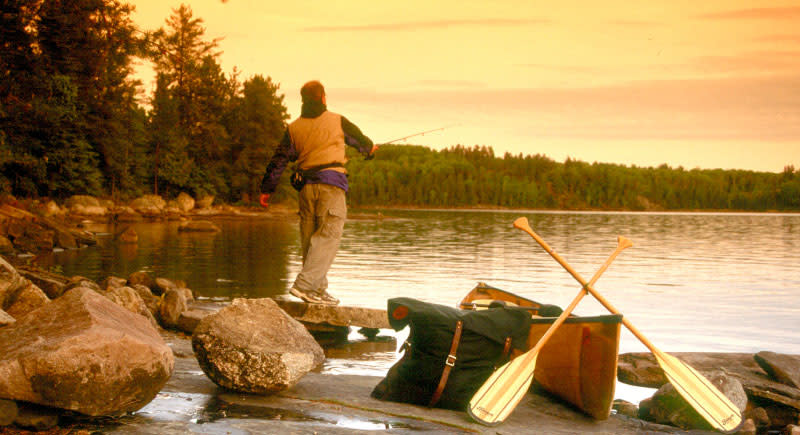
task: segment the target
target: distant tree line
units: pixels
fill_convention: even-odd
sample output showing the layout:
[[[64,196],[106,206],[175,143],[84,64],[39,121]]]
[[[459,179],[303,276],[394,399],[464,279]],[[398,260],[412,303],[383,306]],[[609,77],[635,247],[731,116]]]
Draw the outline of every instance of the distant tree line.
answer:
[[[198,196],[211,193],[228,202],[251,201],[258,195],[262,173],[283,132],[288,115],[279,86],[267,76],[257,75],[241,81],[236,70],[229,74],[222,71],[217,41],[206,38],[202,20],[194,17],[187,4],[174,9],[162,28],[143,32],[131,21],[132,5],[116,0],[5,0],[0,15],[0,191],[20,196],[62,198],[74,194],[90,194],[123,200],[149,192],[171,198],[182,191]],[[671,210],[710,209],[762,210],[800,210],[800,172],[789,166],[782,174],[735,171],[629,167],[571,160],[560,163],[543,156],[504,155],[498,158],[490,147],[454,147],[438,152],[422,146],[388,145],[380,149],[375,160],[367,162],[354,156],[349,165],[351,188],[349,201],[354,205],[592,209]],[[133,73],[135,65],[143,60],[151,61],[156,73],[155,89],[147,95]],[[283,182],[275,199],[285,199],[295,193]]]
[[[400,145],[381,146],[372,162],[355,157],[349,162],[350,186],[349,201],[356,206],[498,207],[520,208],[628,210],[800,210],[800,171],[789,165],[781,174],[739,170],[710,170],[674,168],[664,165],[655,168],[599,163],[590,164],[569,158],[562,164],[542,155],[513,155],[495,156],[492,148],[484,146],[467,147],[459,145],[438,152],[422,146]]]

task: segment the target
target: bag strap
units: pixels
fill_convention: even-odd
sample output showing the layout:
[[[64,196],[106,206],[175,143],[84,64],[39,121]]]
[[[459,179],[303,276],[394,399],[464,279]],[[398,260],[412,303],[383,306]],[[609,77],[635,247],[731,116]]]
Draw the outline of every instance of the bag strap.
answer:
[[[512,342],[512,336],[507,336],[504,343],[504,348],[502,353],[500,357],[497,361],[495,365],[495,369],[509,360]]]
[[[450,351],[445,361],[445,365],[443,371],[440,381],[433,395],[432,396],[428,406],[433,407],[439,400],[446,385],[450,371],[455,364],[457,351],[462,331],[463,324],[462,320],[458,320],[456,326]]]

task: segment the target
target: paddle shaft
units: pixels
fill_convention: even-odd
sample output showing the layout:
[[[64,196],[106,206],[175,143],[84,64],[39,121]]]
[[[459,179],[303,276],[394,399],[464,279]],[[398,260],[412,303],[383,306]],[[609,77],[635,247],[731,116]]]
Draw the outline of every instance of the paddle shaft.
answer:
[[[578,282],[584,286],[583,288],[590,293],[607,309],[614,314],[620,314],[620,312],[607,300],[593,288],[592,283],[588,283],[556,252],[530,228],[526,218],[522,217],[514,221],[514,227],[523,230],[533,237],[542,247],[549,254],[567,270]],[[635,336],[653,353],[660,352],[644,335],[623,316],[622,322],[630,331]]]
[[[615,250],[601,267],[594,275],[588,284],[582,282],[583,286],[571,303],[549,328],[536,344],[529,352],[535,354],[539,352],[560,325],[562,324],[577,305],[587,293],[587,289],[593,285],[610,265],[617,256],[625,249],[633,245],[627,238],[620,236],[618,239],[618,244]]]

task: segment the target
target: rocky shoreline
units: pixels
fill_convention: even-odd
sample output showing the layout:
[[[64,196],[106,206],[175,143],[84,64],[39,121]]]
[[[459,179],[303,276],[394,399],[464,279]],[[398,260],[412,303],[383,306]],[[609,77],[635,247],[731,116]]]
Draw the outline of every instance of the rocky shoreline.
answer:
[[[7,241],[4,257],[0,257],[0,434],[27,429],[76,432],[138,433],[142,432],[181,433],[204,430],[309,433],[349,433],[354,429],[395,432],[480,433],[676,433],[705,427],[667,385],[663,373],[649,354],[620,355],[619,381],[660,390],[639,405],[615,403],[616,412],[606,421],[594,421],[543,393],[532,391],[504,425],[491,429],[475,424],[464,413],[379,401],[368,394],[380,378],[321,374],[318,368],[325,358],[319,333],[349,329],[352,319],[363,314],[366,340],[374,340],[377,329],[385,327],[385,314],[359,313],[339,307],[308,312],[283,301],[267,299],[239,299],[224,305],[197,302],[184,282],[137,272],[127,277],[108,277],[97,283],[82,277],[68,277],[9,261],[14,254],[54,248],[71,249],[92,244],[93,236],[71,223],[92,213],[114,220],[187,218],[212,213],[187,202],[183,208],[150,198],[127,211],[73,201],[68,210],[46,215],[34,205],[24,209],[5,201],[0,207],[0,245]],[[800,356],[763,352],[752,354],[675,354],[717,383],[742,410],[746,420],[739,433],[800,433]],[[188,227],[185,231],[217,231],[212,224]],[[239,216],[243,212],[230,209],[226,212]]]

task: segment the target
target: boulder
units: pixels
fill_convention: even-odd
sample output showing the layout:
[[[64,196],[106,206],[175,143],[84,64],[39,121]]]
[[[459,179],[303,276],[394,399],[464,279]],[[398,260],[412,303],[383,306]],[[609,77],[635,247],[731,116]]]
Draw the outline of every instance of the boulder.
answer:
[[[198,208],[203,209],[205,209],[210,208],[214,201],[215,197],[212,195],[204,195],[197,199],[195,206]]]
[[[158,329],[158,324],[152,313],[151,313],[146,304],[136,291],[130,287],[124,286],[122,287],[113,287],[109,289],[106,295],[111,301],[131,312],[145,317],[155,329]]]
[[[639,410],[639,418],[656,423],[676,426],[686,430],[700,429],[707,430],[712,429],[711,425],[680,395],[673,385],[668,383],[662,386],[652,397],[641,402]],[[744,389],[739,381],[721,371],[715,371],[706,377],[717,388],[742,412],[746,407],[748,400]]]
[[[138,213],[144,216],[157,216],[161,214],[166,206],[166,202],[160,195],[145,195],[135,199],[130,203],[130,207],[134,209]]]
[[[17,319],[29,313],[50,302],[50,300],[44,292],[28,280],[27,284],[16,292],[15,297],[7,302],[6,306],[2,307],[8,314]]]
[[[62,275],[53,273],[37,268],[26,266],[22,266],[17,268],[18,273],[33,283],[43,291],[51,299],[59,298],[64,292],[70,280]]]
[[[177,288],[177,286],[175,282],[167,278],[157,277],[154,281],[151,287],[152,292],[157,295],[164,294],[167,290]]]
[[[29,402],[74,411],[91,416],[117,415],[137,410],[152,400],[170,377],[174,366],[174,358],[171,350],[147,320],[120,307],[92,290],[78,287],[36,311],[18,319],[14,325],[0,328],[0,398]]]
[[[187,301],[183,292],[176,289],[170,289],[162,296],[159,307],[159,318],[163,327],[168,328],[176,328],[180,317],[181,313],[187,309]]]
[[[178,231],[191,232],[218,232],[222,230],[219,227],[210,221],[202,220],[196,221],[189,221],[181,223],[178,227]]]
[[[69,279],[69,283],[65,286],[64,293],[72,289],[80,287],[90,289],[100,294],[104,294],[105,289],[101,288],[99,284],[85,277],[79,276],[74,276]]]
[[[124,287],[127,283],[127,279],[114,276],[109,276],[99,282],[99,286],[106,291],[108,291],[114,288]]]
[[[23,287],[27,285],[29,281],[19,274],[17,270],[7,261],[2,257],[0,257],[0,309],[4,308],[15,297],[17,292]]]
[[[191,335],[202,320],[205,317],[211,313],[208,312],[210,311],[190,308],[181,313],[176,326],[178,330]]]
[[[206,316],[195,329],[192,338],[192,345],[199,364],[209,378],[222,387],[241,392],[263,394],[285,390],[296,384],[304,375],[322,363],[325,358],[323,350],[306,329],[301,324],[279,308],[272,299],[236,299],[228,306],[213,314]]]
[[[182,192],[177,196],[176,201],[179,209],[184,213],[191,211],[195,206],[195,201],[188,193]]]
[[[136,284],[140,284],[152,289],[153,285],[153,278],[148,272],[144,271],[138,271],[130,274],[127,280],[127,285],[131,286]]]
[[[74,195],[66,200],[65,207],[73,214],[83,216],[103,216],[108,213],[108,209],[102,205],[95,197],[86,195]]]
[[[767,374],[776,381],[795,388],[800,388],[800,356],[796,355],[779,354],[774,352],[764,351],[755,354],[754,359]]]
[[[134,289],[144,302],[151,314],[155,315],[159,312],[160,298],[154,295],[149,288],[143,285],[139,284],[133,284],[128,286]]]

